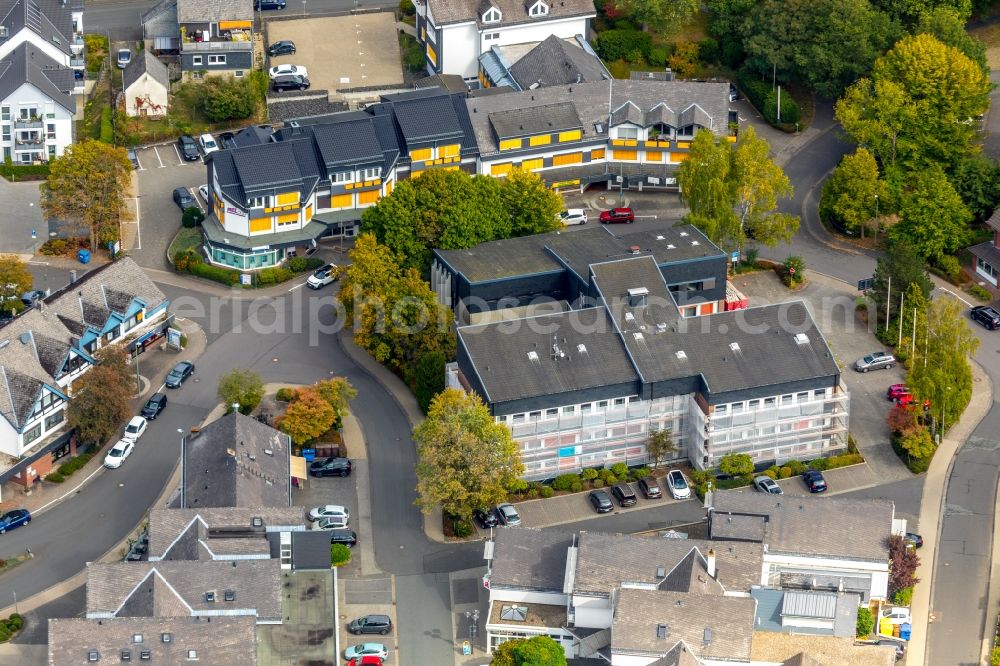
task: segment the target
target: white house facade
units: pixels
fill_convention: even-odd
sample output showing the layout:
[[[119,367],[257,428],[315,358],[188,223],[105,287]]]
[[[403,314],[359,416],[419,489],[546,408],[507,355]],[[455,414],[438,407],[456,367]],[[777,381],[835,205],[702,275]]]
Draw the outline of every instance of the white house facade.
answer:
[[[131,117],[160,117],[167,114],[169,105],[169,76],[167,68],[149,49],[144,49],[140,54],[136,55],[123,73],[123,97],[126,114]]]
[[[74,92],[82,95],[85,66],[83,31],[84,0],[61,0],[57,2],[39,2],[35,0],[8,0],[0,4],[0,60],[23,44],[28,44],[60,65],[76,71],[75,80],[79,82]]]
[[[0,144],[3,160],[10,159],[16,164],[40,163],[61,155],[74,140],[73,119],[76,108],[76,100],[73,95],[75,83],[71,69],[60,66],[54,61],[28,44],[23,44],[0,60]]]

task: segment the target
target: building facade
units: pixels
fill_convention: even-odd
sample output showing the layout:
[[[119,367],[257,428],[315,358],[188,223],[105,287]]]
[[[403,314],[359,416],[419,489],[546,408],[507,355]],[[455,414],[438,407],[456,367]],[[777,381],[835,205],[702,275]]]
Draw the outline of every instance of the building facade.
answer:
[[[82,95],[85,67],[83,29],[84,0],[74,0],[39,2],[35,0],[5,0],[0,6],[0,59],[4,58],[23,45],[31,45],[37,54],[46,56],[60,67],[69,68],[72,78],[76,83],[72,92]]]
[[[145,49],[135,56],[123,73],[123,95],[126,114],[131,117],[161,117],[166,115],[169,109],[169,76],[167,67],[149,49]]]
[[[221,75],[241,78],[253,69],[253,24],[254,16],[252,0],[176,0],[176,10],[179,29],[180,63],[183,77],[199,79],[204,76]]]

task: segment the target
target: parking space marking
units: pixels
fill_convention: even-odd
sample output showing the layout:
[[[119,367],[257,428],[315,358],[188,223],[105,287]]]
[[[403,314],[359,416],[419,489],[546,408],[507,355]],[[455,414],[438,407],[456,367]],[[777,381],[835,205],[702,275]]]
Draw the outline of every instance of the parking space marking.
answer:
[[[138,166],[137,170],[140,171],[144,171],[145,169],[142,165],[141,161],[139,159],[138,151],[134,151],[136,164],[138,164]]]
[[[194,187],[189,187],[188,190],[192,195],[192,197],[195,203],[198,204],[198,208],[204,213],[206,209],[199,204],[200,198]]]
[[[157,149],[154,145],[153,147],[154,153],[156,156],[159,163],[159,167],[157,168],[163,168],[165,167],[159,154]]]
[[[180,166],[185,166],[186,164],[184,160],[182,158],[176,144],[172,144],[173,148],[174,149],[178,159],[179,165]]]
[[[134,197],[136,210],[135,214],[136,230],[136,244],[133,249],[141,250],[141,233],[140,216],[140,212],[139,197]]]

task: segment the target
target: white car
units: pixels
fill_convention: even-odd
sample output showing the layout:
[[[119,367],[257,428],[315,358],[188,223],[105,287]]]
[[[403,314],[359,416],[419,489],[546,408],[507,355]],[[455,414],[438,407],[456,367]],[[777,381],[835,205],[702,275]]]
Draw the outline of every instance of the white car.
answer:
[[[893,625],[911,623],[911,616],[910,609],[905,607],[890,607],[883,610],[882,617],[890,619]]]
[[[129,440],[122,439],[116,443],[106,456],[104,462],[104,466],[110,469],[115,469],[121,466],[125,459],[131,454],[134,449],[134,442]]]
[[[341,505],[324,505],[318,506],[311,509],[308,514],[309,521],[316,521],[323,518],[336,517],[343,517],[346,521],[350,515],[348,508]]]
[[[319,289],[338,280],[338,267],[334,264],[328,264],[317,270],[307,279],[307,287],[314,289]]]
[[[269,77],[273,79],[278,76],[293,75],[300,76],[304,78],[308,78],[307,68],[303,66],[288,64],[281,64],[268,69]]]
[[[348,527],[349,518],[346,514],[341,516],[333,516],[321,518],[314,522],[311,529],[316,530],[338,530]]]
[[[561,212],[559,215],[560,220],[564,226],[583,225],[587,223],[588,219],[586,211],[583,209],[569,209]]]
[[[374,656],[385,661],[388,657],[388,650],[385,645],[377,643],[365,643],[348,647],[345,651],[344,655],[346,660],[357,659],[359,662],[363,656]]]
[[[119,49],[117,53],[116,64],[119,69],[125,69],[130,63],[132,58],[132,54],[131,50],[126,48],[127,49]]]
[[[206,203],[206,205],[209,201],[209,190],[207,184],[203,184],[198,187],[198,192]]]
[[[688,499],[691,495],[691,490],[689,485],[682,472],[676,469],[670,471],[667,476],[667,486],[671,494],[674,499]]]
[[[148,422],[143,416],[135,416],[128,423],[124,431],[122,439],[136,442],[144,433],[147,427]]]
[[[219,150],[219,146],[214,138],[211,134],[206,133],[199,137],[199,143],[203,151],[206,156],[211,153]]]

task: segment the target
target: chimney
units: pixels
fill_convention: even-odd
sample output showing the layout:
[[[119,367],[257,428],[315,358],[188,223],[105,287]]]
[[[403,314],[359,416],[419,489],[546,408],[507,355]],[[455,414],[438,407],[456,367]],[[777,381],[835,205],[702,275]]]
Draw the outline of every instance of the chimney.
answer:
[[[707,572],[710,577],[714,579],[716,578],[716,555],[714,549],[709,549],[707,556]]]

